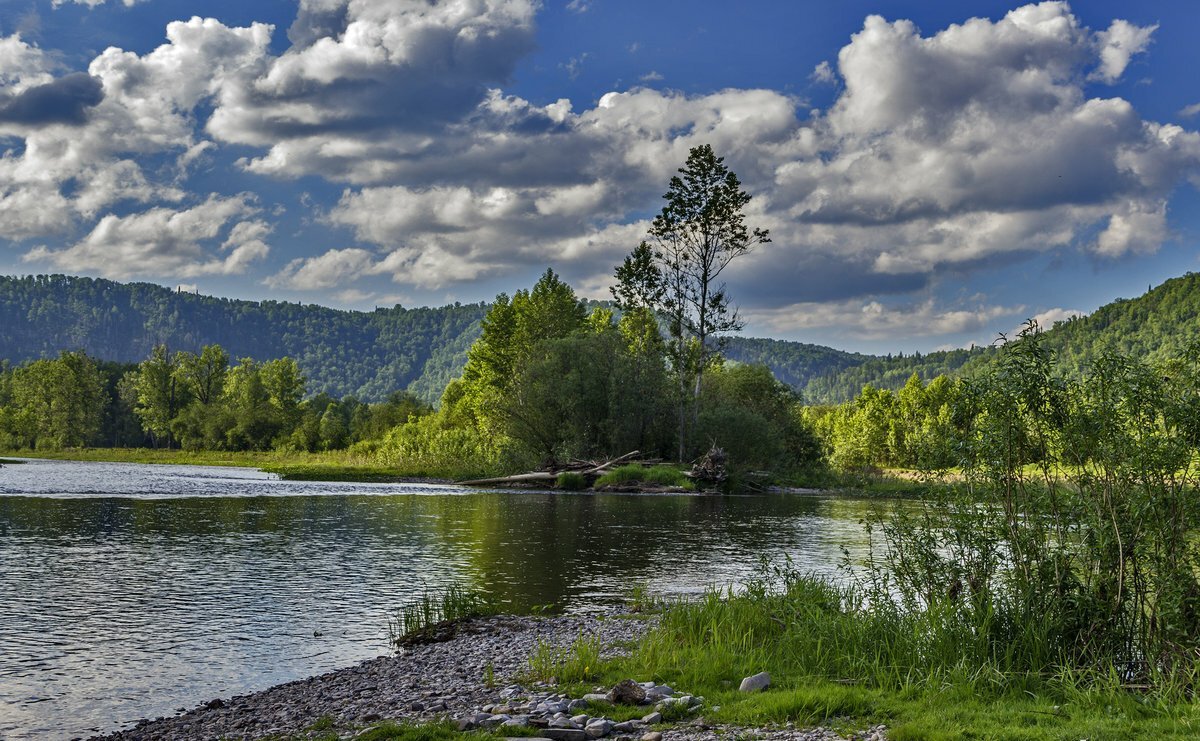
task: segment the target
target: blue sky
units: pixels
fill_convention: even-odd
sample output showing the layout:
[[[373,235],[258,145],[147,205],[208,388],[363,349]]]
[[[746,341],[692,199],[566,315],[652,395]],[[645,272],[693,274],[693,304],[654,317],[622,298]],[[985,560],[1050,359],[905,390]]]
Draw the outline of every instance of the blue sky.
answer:
[[[725,278],[751,333],[884,354],[986,343],[1032,316],[1047,322],[1102,305],[1198,267],[1200,158],[1200,53],[1193,42],[1200,23],[1186,3],[818,2],[665,2],[472,0],[444,3],[395,0],[60,0],[0,0],[0,271],[15,274],[61,272],[185,286],[207,294],[310,302],[349,308],[475,301],[528,286],[550,265],[585,295],[605,298],[612,268],[643,237],[671,175],[694,145],[710,142],[752,194],[749,223],[770,228],[774,241],[733,264]]]

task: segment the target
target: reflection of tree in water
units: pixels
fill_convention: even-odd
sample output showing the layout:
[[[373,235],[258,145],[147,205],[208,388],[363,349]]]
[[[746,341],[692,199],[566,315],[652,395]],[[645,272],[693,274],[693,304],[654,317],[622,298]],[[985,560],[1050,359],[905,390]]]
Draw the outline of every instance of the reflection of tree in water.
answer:
[[[584,495],[547,493],[481,493],[462,495],[219,497],[155,500],[105,499],[48,499],[0,497],[0,530],[51,551],[59,541],[102,541],[131,548],[168,548],[175,553],[196,549],[206,558],[220,561],[231,577],[252,569],[307,569],[315,574],[344,568],[388,581],[400,594],[461,580],[519,606],[563,604],[582,597],[619,596],[643,581],[659,589],[694,588],[743,576],[756,565],[760,554],[775,558],[795,553],[801,566],[826,571],[840,558],[840,547],[862,548],[866,541],[857,524],[867,507],[862,501],[783,495],[756,497]]]

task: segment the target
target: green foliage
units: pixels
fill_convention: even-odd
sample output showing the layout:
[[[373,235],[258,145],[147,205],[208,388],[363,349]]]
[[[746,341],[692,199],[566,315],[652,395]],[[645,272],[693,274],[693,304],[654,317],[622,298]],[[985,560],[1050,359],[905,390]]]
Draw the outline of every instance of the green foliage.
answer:
[[[610,312],[599,308],[588,317],[571,289],[549,270],[529,292],[519,290],[510,302],[502,293],[483,321],[483,334],[471,349],[461,383],[447,388],[440,413],[442,430],[467,428],[494,443],[487,461],[542,462],[641,449],[650,452],[669,446],[660,417],[667,382],[657,327],[647,314],[637,314],[617,327]]]
[[[779,471],[798,471],[818,465],[820,457],[819,445],[805,418],[798,412],[799,397],[790,387],[776,380],[769,369],[760,365],[725,364],[713,368],[705,378],[702,395],[704,405],[696,430],[696,442],[704,448],[714,443],[725,449],[734,468],[742,470],[767,469]]]
[[[98,363],[80,353],[65,353],[57,359],[37,361],[15,369],[0,364],[0,444],[8,448],[55,449],[85,445],[180,447],[190,450],[259,450],[286,449],[311,452],[342,449],[355,442],[383,436],[396,422],[414,419],[432,410],[408,393],[396,392],[385,403],[367,405],[350,396],[340,401],[322,393],[305,402],[305,380],[294,360],[283,358],[261,363],[247,357],[230,369],[227,354],[221,346],[205,346],[199,354],[183,351],[171,354],[160,344],[145,361],[132,368],[114,363]]]
[[[664,278],[656,262],[654,251],[647,242],[642,241],[615,271],[616,285],[610,288],[616,306],[626,312],[634,312],[640,310],[653,310],[662,305],[666,289]]]
[[[1163,686],[1192,684],[1200,651],[1200,542],[1196,538],[1200,514],[1190,503],[1197,486],[1197,391],[1200,387],[1200,349],[1191,349],[1161,368],[1116,353],[1098,359],[1084,379],[1070,379],[1033,325],[999,351],[991,371],[965,384],[959,405],[968,421],[960,459],[966,486],[947,489],[921,509],[878,518],[872,527],[885,551],[874,573],[879,593],[896,596],[907,609],[941,614],[975,629],[957,641],[964,654],[1003,663],[1007,670],[1038,672],[1111,666],[1129,680]]]
[[[568,491],[578,491],[587,488],[587,478],[578,472],[568,471],[563,471],[558,474],[555,483],[556,488]]]
[[[143,361],[131,375],[132,382],[136,396],[134,411],[142,421],[143,428],[157,443],[161,441],[168,447],[172,446],[172,422],[187,403],[187,387],[180,382],[180,355],[171,356],[165,345],[158,345],[152,351],[150,357]]]
[[[672,466],[662,465],[647,467],[636,464],[631,464],[619,467],[599,477],[595,483],[596,487],[638,483],[643,483],[694,489],[694,483],[679,469]]]
[[[294,358],[312,393],[351,394],[365,401],[381,401],[398,389],[409,390],[425,403],[435,402],[448,383],[461,375],[469,347],[480,334],[480,321],[489,307],[479,304],[410,309],[396,307],[366,312],[352,312],[273,301],[238,301],[174,292],[156,285],[61,276],[0,277],[0,317],[7,331],[0,335],[0,356],[15,365],[56,357],[63,350],[79,350],[100,361],[141,362],[160,344],[195,355],[206,345],[222,345],[231,357]],[[779,379],[802,391],[809,403],[830,404],[852,400],[866,385],[898,392],[915,372],[926,384],[941,374],[969,378],[995,359],[994,348],[976,348],[921,354],[874,357],[786,341],[734,337],[725,339],[724,355],[734,360],[769,366]],[[1190,274],[1168,281],[1137,299],[1115,301],[1089,315],[1057,323],[1045,340],[1069,375],[1079,375],[1106,351],[1122,352],[1159,362],[1179,353],[1200,325],[1200,275]],[[664,308],[663,317],[669,330],[673,319]],[[672,353],[686,348],[672,344]]]
[[[199,354],[205,345],[220,345],[233,357],[251,356],[266,361],[290,356],[307,379],[309,390],[379,402],[396,390],[411,390],[427,403],[435,401],[446,384],[461,373],[468,345],[479,335],[479,321],[487,307],[481,304],[409,309],[397,306],[368,312],[340,311],[317,306],[273,301],[240,301],[179,292],[146,283],[121,284],[107,280],[57,275],[0,278],[0,317],[7,329],[0,337],[0,356],[18,364],[56,356],[62,350],[80,350],[97,359],[136,363],[149,356],[155,346],[166,344],[173,350]]]
[[[856,399],[837,407],[807,408],[804,415],[820,438],[831,464],[842,472],[888,467],[908,468],[926,471],[942,471],[956,466],[963,447],[966,421],[961,405],[962,383],[941,375],[926,386],[915,373],[898,393],[866,386]]]
[[[731,261],[748,252],[753,246],[770,242],[767,229],[747,229],[743,210],[751,197],[709,144],[693,147],[684,165],[670,181],[665,205],[648,230],[655,245],[653,264],[647,264],[648,246],[644,243],[616,270],[620,283],[614,297],[657,301],[645,305],[666,315],[670,340],[666,351],[677,380],[677,434],[679,458],[682,462],[687,450],[689,423],[695,427],[701,407],[702,378],[706,369],[720,357],[721,343],[717,338],[722,334],[743,328],[719,278]]]
[[[484,433],[477,427],[466,423],[456,423],[453,412],[444,405],[438,413],[417,418],[395,428],[375,447],[376,460],[381,465],[406,471],[411,475],[458,479],[478,478],[499,473],[504,440]]]
[[[435,591],[426,590],[414,601],[399,607],[389,625],[389,633],[393,643],[414,638],[427,633],[435,626],[443,623],[498,614],[501,607],[486,593],[452,584],[443,590]]]
[[[540,639],[528,660],[527,680],[568,684],[595,681],[607,670],[611,662],[601,658],[603,646],[597,637],[585,637],[581,633],[569,648],[559,648]]]
[[[0,435],[12,448],[49,449],[83,446],[99,441],[108,403],[105,377],[95,361],[82,352],[63,352],[54,360],[40,360],[12,370],[6,369],[4,385],[8,402],[0,419],[4,426]]]
[[[954,611],[935,608],[907,610],[888,599],[874,600],[861,587],[837,585],[781,567],[767,567],[741,591],[711,590],[700,599],[667,603],[658,623],[629,656],[612,667],[608,676],[649,676],[707,697],[706,720],[747,726],[791,722],[799,726],[828,724],[851,729],[885,722],[896,738],[1012,738],[1016,739],[1189,737],[1200,718],[1200,708],[1188,695],[1160,686],[1138,695],[1121,686],[1120,665],[1092,666],[1082,672],[1027,672],[1008,656],[977,652],[979,631],[987,632],[987,624],[966,622]],[[771,673],[772,686],[762,693],[742,693],[735,690],[741,678],[765,669]]]

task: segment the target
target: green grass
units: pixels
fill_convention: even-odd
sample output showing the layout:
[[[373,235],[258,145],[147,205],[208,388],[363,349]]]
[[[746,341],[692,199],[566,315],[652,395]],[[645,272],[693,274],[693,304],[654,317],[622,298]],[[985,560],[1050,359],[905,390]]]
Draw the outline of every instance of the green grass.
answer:
[[[440,625],[465,619],[498,614],[501,607],[488,595],[479,591],[453,585],[442,590],[424,591],[420,597],[398,609],[389,624],[389,632],[393,644],[425,637],[432,637],[434,629]]]
[[[694,489],[694,483],[684,475],[680,469],[666,465],[659,465],[651,467],[646,467],[636,464],[632,464],[619,467],[597,479],[595,486],[598,487],[611,485],[615,486],[639,483]]]
[[[569,491],[578,491],[587,488],[587,480],[585,476],[577,472],[569,471],[563,471],[558,474],[555,484],[556,488]]]
[[[540,640],[528,660],[528,668],[524,675],[525,680],[531,682],[540,681],[571,685],[580,685],[587,682],[593,682],[602,676],[613,662],[601,659],[602,646],[598,639],[585,637],[581,634],[569,647],[560,649]]]
[[[495,741],[496,736],[483,732],[474,732],[462,733],[450,722],[445,722],[416,725],[408,723],[399,723],[388,721],[374,726],[354,737],[358,741]]]
[[[889,737],[900,741],[1096,739],[1194,738],[1200,736],[1200,704],[1191,699],[1191,688],[1163,685],[1142,693],[1122,687],[1118,672],[1095,666],[1088,671],[1017,671],[1009,668],[1003,651],[978,654],[977,628],[957,624],[953,616],[935,611],[908,615],[894,609],[875,609],[861,601],[854,590],[788,573],[781,584],[752,583],[745,592],[711,591],[701,599],[663,603],[659,626],[639,642],[630,656],[601,663],[582,639],[563,651],[540,645],[531,659],[530,678],[550,679],[583,692],[630,677],[659,681],[707,699],[700,713],[710,722],[749,726],[792,722],[798,726],[829,725],[841,731],[859,730],[882,723],[889,727]],[[769,670],[773,685],[765,692],[749,694],[736,691],[742,677]]]

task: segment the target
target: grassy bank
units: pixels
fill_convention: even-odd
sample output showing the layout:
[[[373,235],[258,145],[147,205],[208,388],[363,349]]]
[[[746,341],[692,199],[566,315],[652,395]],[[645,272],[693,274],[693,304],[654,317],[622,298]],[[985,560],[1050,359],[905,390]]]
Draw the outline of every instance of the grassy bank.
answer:
[[[702,715],[711,722],[753,726],[793,722],[799,726],[826,724],[848,731],[885,722],[891,738],[900,740],[999,739],[1066,739],[1195,738],[1200,732],[1200,705],[1191,698],[1191,684],[1163,679],[1148,686],[1123,686],[1120,667],[1098,666],[1086,671],[1016,669],[1026,658],[1011,655],[1024,649],[1018,644],[1001,645],[985,639],[990,627],[966,624],[949,611],[904,612],[891,605],[870,607],[857,592],[793,573],[783,573],[774,583],[760,582],[737,594],[711,592],[700,600],[663,606],[660,626],[639,643],[628,658],[618,659],[582,677],[577,669],[590,660],[566,655],[541,672],[590,686],[626,677],[651,678],[708,698]],[[740,693],[737,688],[742,678],[763,671],[771,672],[772,686],[762,693]]]

